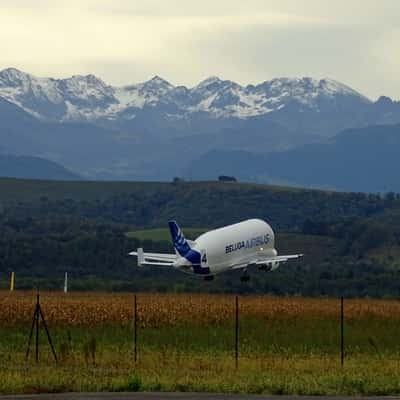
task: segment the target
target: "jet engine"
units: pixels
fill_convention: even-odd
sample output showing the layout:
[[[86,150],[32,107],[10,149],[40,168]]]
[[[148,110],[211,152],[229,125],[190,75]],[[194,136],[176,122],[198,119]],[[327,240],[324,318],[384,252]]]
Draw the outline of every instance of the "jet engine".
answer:
[[[258,266],[259,270],[262,270],[268,272],[275,270],[279,267],[280,263],[279,261],[274,261],[272,262],[259,265]]]

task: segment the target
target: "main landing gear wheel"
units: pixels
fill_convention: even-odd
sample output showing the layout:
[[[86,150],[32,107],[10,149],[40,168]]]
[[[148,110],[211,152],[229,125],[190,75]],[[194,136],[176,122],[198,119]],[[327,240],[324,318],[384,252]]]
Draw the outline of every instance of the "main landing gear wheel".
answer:
[[[250,280],[250,276],[247,273],[247,272],[243,274],[240,278],[241,282],[247,282]]]
[[[214,275],[208,275],[204,277],[204,280],[207,281],[213,281],[214,279]]]

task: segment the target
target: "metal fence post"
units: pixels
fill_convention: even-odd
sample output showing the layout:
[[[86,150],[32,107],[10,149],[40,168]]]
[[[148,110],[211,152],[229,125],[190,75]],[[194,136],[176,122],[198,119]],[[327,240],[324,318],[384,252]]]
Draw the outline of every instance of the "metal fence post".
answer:
[[[239,350],[238,346],[239,334],[239,305],[238,296],[236,296],[235,301],[235,367],[237,370],[238,366],[238,362]]]
[[[37,294],[36,314],[36,334],[35,359],[37,363],[39,360],[39,325],[40,321],[39,316],[40,303],[39,294]]]
[[[343,368],[344,362],[344,298],[342,295],[341,300],[341,318],[340,316],[341,322],[341,326],[340,330],[341,334],[341,365]]]
[[[134,295],[134,361],[136,364],[137,360],[137,297],[138,296]]]

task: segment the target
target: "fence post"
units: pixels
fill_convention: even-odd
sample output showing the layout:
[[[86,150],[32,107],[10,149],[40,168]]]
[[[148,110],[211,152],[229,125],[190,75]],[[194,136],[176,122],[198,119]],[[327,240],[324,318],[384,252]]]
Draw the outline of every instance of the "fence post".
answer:
[[[137,359],[137,297],[135,293],[134,298],[134,361],[136,365]]]
[[[238,362],[239,350],[238,346],[239,334],[239,304],[238,297],[236,294],[235,303],[235,367],[237,370],[238,366]]]
[[[35,355],[35,359],[37,363],[39,360],[39,326],[40,320],[39,318],[40,302],[39,294],[37,294],[36,314],[36,338]]]
[[[341,322],[341,360],[341,365],[343,368],[344,362],[344,298],[342,295],[341,300],[341,312],[340,316]]]
[[[64,283],[64,293],[67,293],[68,291],[68,274],[69,273],[65,272]]]
[[[14,291],[15,281],[15,272],[13,271],[11,272],[10,285],[10,291],[12,292]]]

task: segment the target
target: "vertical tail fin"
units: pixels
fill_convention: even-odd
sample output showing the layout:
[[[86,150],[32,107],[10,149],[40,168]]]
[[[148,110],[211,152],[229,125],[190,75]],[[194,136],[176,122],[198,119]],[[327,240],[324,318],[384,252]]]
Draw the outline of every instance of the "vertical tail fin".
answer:
[[[143,248],[138,248],[137,251],[137,263],[139,267],[142,267],[145,260]]]
[[[184,236],[176,221],[169,221],[169,223],[168,223],[173,243],[173,245],[178,254],[182,257],[184,257],[191,249],[191,248]]]

